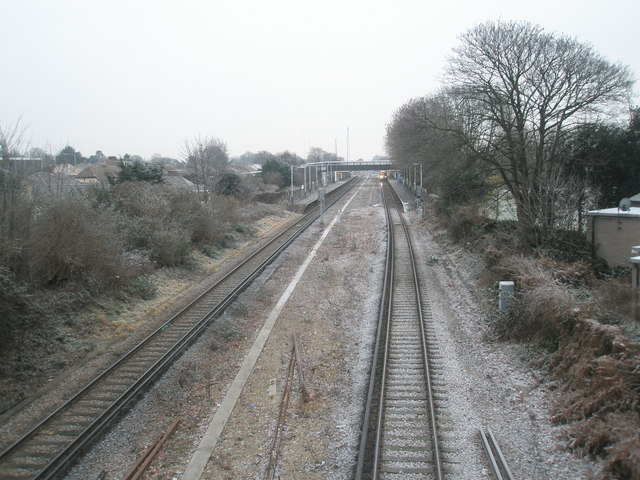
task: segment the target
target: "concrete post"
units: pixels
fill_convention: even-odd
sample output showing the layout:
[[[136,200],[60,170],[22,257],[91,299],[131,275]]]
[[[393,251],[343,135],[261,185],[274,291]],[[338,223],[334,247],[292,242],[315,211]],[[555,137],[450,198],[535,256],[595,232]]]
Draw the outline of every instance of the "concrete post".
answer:
[[[630,257],[631,268],[632,266],[631,282],[631,286],[636,289],[640,286],[640,256]]]
[[[640,309],[638,304],[639,300],[640,288],[640,256],[634,256],[630,258],[630,262],[632,267],[631,276],[632,296],[632,313],[633,317],[637,322],[639,319]],[[638,253],[638,247],[633,247],[632,253]]]
[[[515,291],[515,285],[513,281],[499,281],[499,312],[506,312],[508,309],[510,304],[513,299]]]

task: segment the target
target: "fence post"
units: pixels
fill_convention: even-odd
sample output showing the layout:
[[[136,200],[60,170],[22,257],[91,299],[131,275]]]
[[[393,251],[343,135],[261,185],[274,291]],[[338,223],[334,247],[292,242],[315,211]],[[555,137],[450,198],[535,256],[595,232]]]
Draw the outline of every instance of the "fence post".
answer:
[[[510,304],[513,299],[515,290],[515,285],[513,281],[499,281],[499,312],[506,312],[508,309]]]

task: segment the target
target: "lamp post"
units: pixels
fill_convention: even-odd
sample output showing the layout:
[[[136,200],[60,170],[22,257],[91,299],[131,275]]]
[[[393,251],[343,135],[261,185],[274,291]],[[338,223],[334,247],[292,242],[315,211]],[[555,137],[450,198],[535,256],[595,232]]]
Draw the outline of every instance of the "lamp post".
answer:
[[[417,168],[414,168],[419,166],[420,172],[420,180],[419,185],[422,189],[423,187],[423,167],[421,163],[413,163],[412,167],[413,173],[413,177],[414,193],[416,192],[417,184]]]
[[[290,180],[291,188],[291,203],[293,206],[294,202],[294,169],[293,164],[290,168],[290,176],[291,182]]]

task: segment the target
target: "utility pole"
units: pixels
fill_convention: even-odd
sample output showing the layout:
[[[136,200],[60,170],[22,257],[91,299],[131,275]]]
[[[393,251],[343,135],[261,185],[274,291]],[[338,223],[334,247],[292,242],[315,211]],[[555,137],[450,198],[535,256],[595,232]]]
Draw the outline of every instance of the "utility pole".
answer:
[[[349,136],[349,127],[347,127],[347,162],[351,161],[350,160],[350,153]]]
[[[322,187],[323,188],[318,188],[318,198],[320,213],[320,224],[324,226],[323,212],[324,214],[325,206],[325,200],[326,188]]]

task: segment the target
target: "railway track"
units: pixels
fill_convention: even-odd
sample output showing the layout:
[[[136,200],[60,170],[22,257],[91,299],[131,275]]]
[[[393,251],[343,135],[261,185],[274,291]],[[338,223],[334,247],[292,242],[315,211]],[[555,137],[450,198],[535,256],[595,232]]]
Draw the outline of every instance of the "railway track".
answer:
[[[408,229],[393,197],[391,187],[384,181],[383,196],[387,212],[388,238],[387,264],[370,381],[355,479],[444,479],[452,469],[451,460],[441,446],[442,424],[447,422],[445,414],[438,411],[437,398],[441,392],[434,386],[434,378],[440,373],[433,337],[429,324],[430,314],[428,304],[424,300]]]
[[[204,330],[287,246],[318,218],[320,211],[316,208],[251,255],[192,302],[53,412],[35,425],[24,435],[0,453],[0,472],[3,479],[12,480],[52,479],[62,474],[84,450],[112,424],[142,391],[146,389]],[[352,181],[328,194],[327,204],[335,202],[356,182]]]

